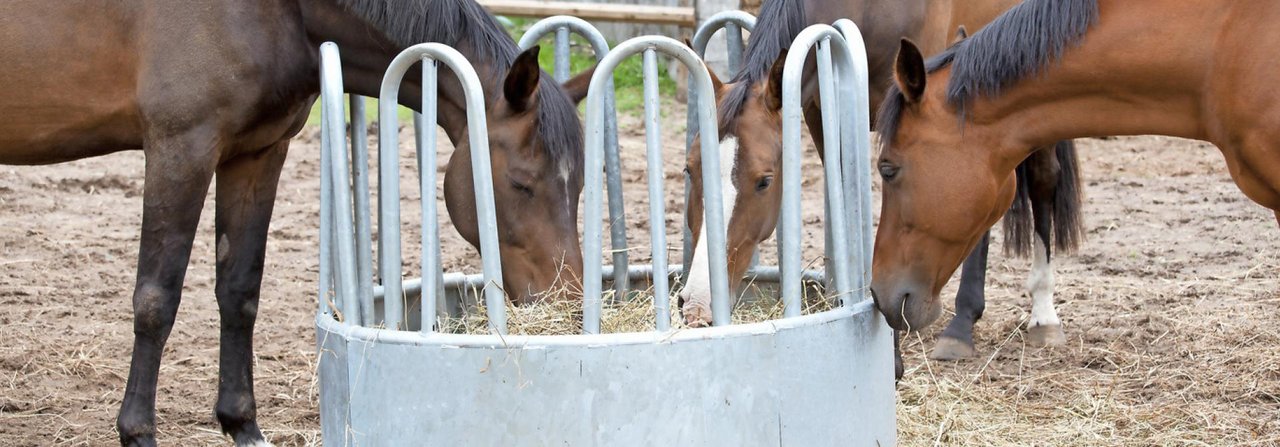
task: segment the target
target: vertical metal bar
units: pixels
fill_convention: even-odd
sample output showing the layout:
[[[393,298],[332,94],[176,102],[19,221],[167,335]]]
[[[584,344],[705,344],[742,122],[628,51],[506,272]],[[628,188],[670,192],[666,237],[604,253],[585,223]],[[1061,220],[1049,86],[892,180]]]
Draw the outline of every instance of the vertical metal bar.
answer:
[[[384,317],[383,322],[386,328],[398,330],[403,312],[402,263],[401,254],[399,162],[399,122],[397,113],[399,81],[398,77],[393,95],[386,94],[387,86],[384,79],[383,92],[379,100],[379,192],[378,196],[379,210],[380,272],[384,289],[383,301]]]
[[[850,251],[843,184],[843,166],[842,161],[843,149],[840,124],[841,111],[845,106],[839,102],[839,97],[835,87],[836,77],[832,62],[832,38],[828,37],[818,43],[818,74],[823,121],[824,140],[838,145],[834,147],[828,147],[824,154],[824,167],[826,174],[826,185],[830,214],[827,224],[832,242],[829,260],[833,265],[835,290],[842,300],[847,299],[851,291],[852,282],[849,264]]]
[[[570,75],[570,29],[566,26],[561,26],[556,29],[554,60],[554,79],[559,83],[563,83],[569,79]]]
[[[437,157],[436,152],[437,134],[436,130],[438,109],[437,62],[429,56],[424,56],[422,62],[422,90],[421,125],[417,128],[419,144],[419,170],[421,198],[421,275],[422,279],[421,294],[421,331],[425,333],[433,332],[437,316],[441,269],[441,252],[436,194],[437,172]]]
[[[627,272],[629,271],[629,255],[626,231],[625,204],[624,202],[617,127],[617,117],[615,101],[615,91],[611,75],[606,85],[605,108],[606,115],[604,120],[606,128],[605,141],[605,165],[610,221],[610,238],[613,255],[615,299],[623,299],[627,297],[630,284]]]
[[[330,42],[321,45],[321,52],[330,56],[323,58],[322,101],[323,118],[327,123],[325,127],[328,151],[331,180],[329,184],[334,205],[334,231],[337,236],[331,249],[337,253],[338,291],[346,317],[353,324],[361,324],[356,284],[355,243],[351,209],[349,163],[345,151],[338,149],[345,140],[346,122],[344,115],[341,69],[336,45]]]
[[[743,31],[742,27],[735,21],[728,20],[724,25],[727,42],[727,67],[732,76],[736,76],[742,70],[742,60],[745,50]],[[758,266],[760,257],[759,249],[757,248],[753,253],[749,263],[749,270],[753,270]]]
[[[320,203],[321,201],[319,231],[319,268],[318,312],[327,315],[331,314],[328,304],[329,294],[333,287],[333,279],[332,266],[335,260],[332,251],[332,241],[335,236],[333,229],[333,221],[332,174],[329,167],[330,159],[328,152],[332,150],[329,138],[328,112],[325,108],[326,103],[322,96],[321,109]],[[321,74],[322,94],[327,94],[331,90],[328,85],[329,81],[322,69]],[[329,56],[322,51],[322,59]],[[321,63],[327,64],[328,60]]]
[[[671,317],[669,292],[665,226],[665,197],[663,191],[664,175],[662,157],[662,145],[660,121],[660,109],[661,105],[659,101],[657,55],[655,49],[646,49],[643,54],[643,73],[648,178],[649,200],[649,213],[653,267],[652,275],[656,326],[656,330],[663,331],[669,330]],[[622,270],[624,277],[627,272]]]
[[[366,109],[365,104],[366,98],[358,95],[350,95],[351,133],[351,157],[353,168],[352,189],[354,200],[356,251],[357,285],[360,297],[362,321],[375,321],[374,308],[372,258],[370,192]]]
[[[583,212],[584,226],[582,245],[583,255],[583,333],[588,334],[600,334],[601,313],[602,265],[601,261],[602,239],[602,205],[601,188],[604,160],[604,99],[595,89],[599,83],[598,78],[605,76],[612,77],[612,68],[606,63],[612,59],[606,58],[606,62],[593,74],[590,92],[587,99],[587,121],[584,130],[585,141],[584,164]]]
[[[685,216],[681,225],[682,233],[682,245],[681,254],[682,264],[681,281],[687,278],[694,252],[693,232],[689,226],[688,201],[692,193],[692,182],[687,171],[684,176],[684,196],[685,200],[681,212]],[[690,73],[688,82],[687,103],[687,130],[685,155],[687,160],[688,153],[692,150],[693,143],[699,134],[699,120],[695,112],[700,101],[697,95],[696,89],[692,88],[694,84],[693,75]]]
[[[845,149],[844,161],[846,201],[849,205],[847,210],[853,218],[849,223],[851,231],[851,249],[857,251],[851,266],[855,282],[853,287],[858,296],[845,301],[845,305],[851,305],[869,297],[869,289],[873,251],[871,190],[871,157],[869,87],[866,48],[859,28],[851,20],[843,19],[836,22],[835,27],[841,32],[847,44],[844,58],[848,60],[841,76],[840,97],[853,98],[852,104],[841,109],[842,143]]]
[[[780,292],[784,307],[784,317],[792,317],[802,315],[802,293],[800,263],[801,224],[801,125],[803,118],[800,95],[804,60],[809,48],[792,46],[795,50],[789,53],[784,69],[783,90],[783,134],[782,195],[778,234],[779,243],[781,283]]]

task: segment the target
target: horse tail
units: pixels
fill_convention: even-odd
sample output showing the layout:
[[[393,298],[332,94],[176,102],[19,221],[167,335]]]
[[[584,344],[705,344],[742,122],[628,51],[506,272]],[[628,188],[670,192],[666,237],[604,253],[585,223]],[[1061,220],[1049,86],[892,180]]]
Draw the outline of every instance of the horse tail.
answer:
[[[1082,187],[1076,147],[1072,140],[1062,140],[1055,145],[1055,152],[1060,170],[1056,185],[1054,196],[1053,225],[1053,237],[1056,250],[1065,253],[1071,253],[1077,250],[1084,237],[1082,211]]]
[[[1028,177],[1028,163],[1032,159],[1028,158],[1020,163],[1015,169],[1016,181],[1016,189],[1013,201],[1009,209],[1003,217],[1004,251],[1007,256],[1025,257],[1030,255],[1033,245],[1034,229],[1033,216],[1031,206],[1032,202]]]
[[[1083,238],[1083,232],[1081,183],[1077,153],[1073,140],[1064,140],[1055,144],[1052,154],[1034,154],[1016,167],[1016,190],[1013,202],[1004,217],[1004,250],[1007,254],[1022,257],[1029,256],[1034,246],[1035,231],[1031,187],[1033,167],[1028,164],[1048,162],[1037,157],[1053,157],[1053,163],[1057,168],[1057,175],[1053,186],[1052,203],[1049,209],[1051,216],[1040,216],[1050,219],[1053,244],[1057,251],[1074,253]]]

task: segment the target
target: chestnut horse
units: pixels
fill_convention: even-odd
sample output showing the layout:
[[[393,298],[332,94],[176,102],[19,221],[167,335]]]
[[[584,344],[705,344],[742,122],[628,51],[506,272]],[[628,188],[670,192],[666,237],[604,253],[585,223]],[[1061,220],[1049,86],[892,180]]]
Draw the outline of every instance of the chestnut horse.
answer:
[[[716,80],[722,140],[722,157],[725,161],[723,186],[733,199],[723,204],[730,219],[728,231],[729,274],[732,289],[738,288],[753,251],[776,227],[781,198],[776,179],[781,171],[781,71],[786,49],[804,27],[816,23],[831,23],[846,16],[861,25],[867,47],[872,107],[877,106],[891,82],[892,65],[900,37],[919,38],[935,51],[943,51],[957,29],[980,27],[1016,2],[1012,0],[951,1],[774,1],[765,2],[748,46],[743,69],[728,85]],[[1052,315],[1052,322],[1058,322],[1052,307],[1053,276],[1049,261],[1049,248],[1074,249],[1080,233],[1078,181],[1074,146],[1065,141],[1051,149],[1039,151],[1023,167],[1021,200],[1009,214],[1006,226],[1007,250],[1024,255],[1034,246],[1035,265],[1027,289],[1033,300],[1033,310]],[[956,301],[957,315],[940,340],[936,358],[960,358],[974,355],[972,330],[984,307],[983,287],[987,249],[984,243],[970,256]],[[710,321],[709,283],[704,256],[695,255],[685,287],[679,294],[685,321],[696,326]],[[701,199],[700,150],[690,149],[687,167],[694,187],[688,202],[689,225],[696,235],[701,228]],[[807,81],[803,91],[807,122],[821,154],[821,121],[813,83]],[[812,57],[804,79],[812,82]]]
[[[127,0],[107,2],[8,0],[0,3],[0,80],[0,108],[12,112],[0,122],[0,163],[31,165],[56,163],[131,149],[143,149],[146,158],[142,229],[133,301],[135,342],[126,388],[117,424],[122,445],[155,445],[155,391],[163,348],[172,329],[202,205],[215,175],[216,295],[221,319],[220,360],[216,417],[237,445],[266,445],[257,423],[252,376],[252,338],[262,278],[267,232],[280,172],[291,139],[303,126],[318,92],[318,46],[325,41],[337,41],[343,52],[346,90],[375,97],[386,66],[402,48],[430,40],[454,46],[476,64],[485,86],[506,291],[518,300],[549,288],[561,259],[571,273],[581,269],[575,210],[581,187],[581,128],[572,99],[585,95],[584,90],[568,94],[537,67],[535,49],[521,54],[507,33],[473,0],[276,0],[191,2]],[[456,227],[473,244],[477,243],[463,96],[455,76],[441,71],[439,119],[457,147],[445,180],[448,205]],[[409,75],[402,102],[419,109],[420,77]]]
[[[1029,148],[1063,139],[1090,136],[1155,134],[1203,140],[1217,145],[1233,179],[1244,195],[1280,215],[1280,93],[1274,87],[1277,76],[1272,66],[1280,43],[1280,3],[1267,0],[1027,0],[970,38],[926,63],[916,45],[903,40],[895,69],[896,86],[882,106],[878,126],[883,146],[878,168],[884,180],[882,209],[875,249],[873,290],[877,304],[894,329],[925,328],[940,315],[939,291],[961,261],[1014,198],[1016,165],[1029,156]]]

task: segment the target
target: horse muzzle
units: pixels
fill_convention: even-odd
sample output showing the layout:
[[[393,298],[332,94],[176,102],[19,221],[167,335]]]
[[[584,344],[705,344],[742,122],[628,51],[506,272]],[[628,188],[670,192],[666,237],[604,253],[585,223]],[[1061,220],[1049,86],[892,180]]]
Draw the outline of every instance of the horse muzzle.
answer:
[[[901,284],[886,285],[873,283],[871,291],[873,298],[880,312],[884,315],[889,326],[896,330],[919,330],[927,327],[939,318],[941,311],[940,302],[925,285],[912,282],[905,282]]]

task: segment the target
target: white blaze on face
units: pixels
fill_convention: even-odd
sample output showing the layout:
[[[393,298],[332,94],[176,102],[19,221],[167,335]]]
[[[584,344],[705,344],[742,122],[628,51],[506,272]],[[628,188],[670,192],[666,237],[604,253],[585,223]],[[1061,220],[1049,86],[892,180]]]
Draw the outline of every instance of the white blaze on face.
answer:
[[[1042,326],[1054,326],[1059,325],[1060,321],[1053,304],[1054,286],[1055,282],[1053,269],[1048,259],[1047,248],[1038,235],[1034,239],[1034,259],[1032,271],[1026,284],[1026,289],[1031,296],[1033,301],[1031,317],[1029,327]]]
[[[711,291],[709,273],[709,259],[707,249],[707,226],[705,218],[699,232],[698,240],[688,272],[686,283],[679,296],[684,300],[683,310],[687,321],[699,319],[707,323],[711,323],[711,312],[710,307]],[[738,192],[732,178],[738,151],[738,141],[736,137],[730,137],[720,142],[720,181],[723,200],[721,204],[726,225],[732,216]],[[704,208],[709,205],[704,201]]]

